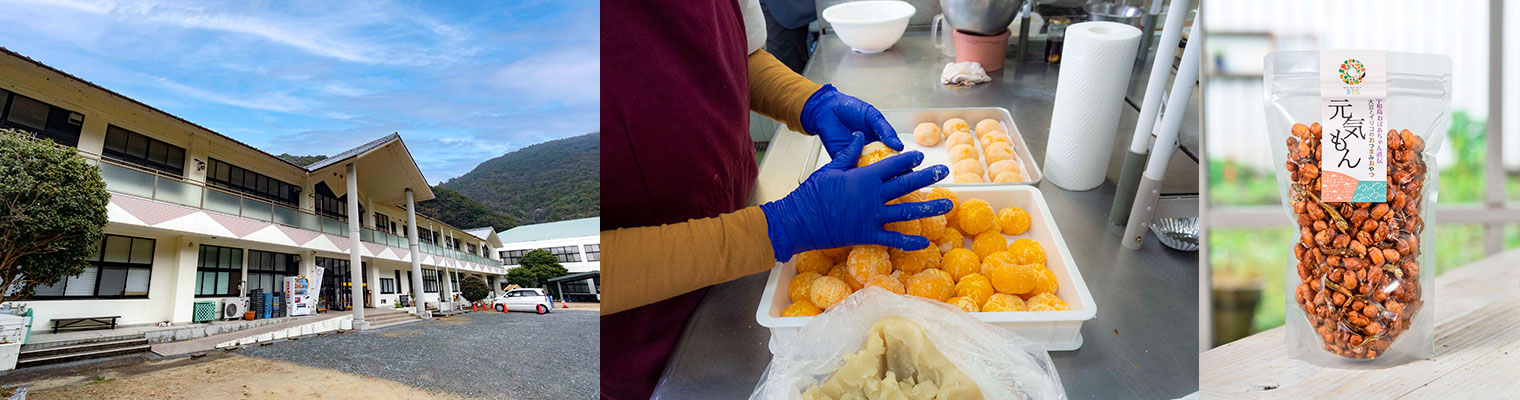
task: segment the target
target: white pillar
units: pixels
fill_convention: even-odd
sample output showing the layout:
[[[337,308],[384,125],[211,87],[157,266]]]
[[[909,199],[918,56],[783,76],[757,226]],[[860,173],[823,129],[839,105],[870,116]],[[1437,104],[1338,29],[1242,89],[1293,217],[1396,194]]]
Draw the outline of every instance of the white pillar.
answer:
[[[368,327],[364,319],[364,304],[362,260],[361,255],[360,227],[356,167],[355,163],[347,163],[346,172],[349,239],[350,247],[350,280],[352,301],[353,329],[362,330]]]
[[[414,197],[413,190],[409,188],[405,190],[405,195],[407,212],[409,247],[411,258],[412,291],[411,295],[415,306],[416,314],[424,318],[429,318],[430,314],[426,312],[425,305],[421,266],[420,261],[421,255],[417,229]]]
[[[445,243],[444,250],[439,263],[439,279],[442,286],[440,294],[441,302],[448,304],[453,310],[452,298],[453,300],[453,292],[449,274],[450,270],[447,265],[449,256],[453,243],[451,234],[445,227],[441,232],[445,237],[444,241]]]

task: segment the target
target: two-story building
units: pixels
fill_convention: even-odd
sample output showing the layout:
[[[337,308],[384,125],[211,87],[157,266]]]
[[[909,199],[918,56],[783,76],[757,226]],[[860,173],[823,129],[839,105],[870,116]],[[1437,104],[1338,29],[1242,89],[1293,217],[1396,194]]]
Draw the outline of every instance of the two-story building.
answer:
[[[499,242],[499,256],[508,269],[519,267],[519,260],[529,251],[542,249],[555,256],[558,262],[569,271],[568,275],[553,279],[545,285],[566,298],[581,301],[600,301],[600,217],[587,218],[518,226],[501,232],[493,239]]]
[[[413,211],[414,203],[435,197],[400,135],[392,133],[310,165],[297,165],[201,126],[0,47],[0,126],[32,132],[36,137],[77,149],[79,156],[100,167],[110,198],[105,238],[86,272],[37,289],[33,298],[24,301],[35,313],[35,321],[118,314],[123,325],[191,322],[194,302],[247,296],[250,291],[279,292],[284,277],[321,275],[320,304],[329,310],[355,313],[355,327],[363,328],[364,307],[393,308],[402,296],[434,302],[458,292],[457,281],[464,276],[481,276],[494,288],[506,269],[492,250],[501,245]],[[47,329],[44,323],[36,323],[33,330]]]

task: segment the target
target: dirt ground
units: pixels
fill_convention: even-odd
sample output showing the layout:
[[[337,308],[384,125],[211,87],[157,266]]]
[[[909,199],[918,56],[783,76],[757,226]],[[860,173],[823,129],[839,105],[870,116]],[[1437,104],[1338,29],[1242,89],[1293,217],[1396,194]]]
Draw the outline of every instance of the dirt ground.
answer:
[[[215,352],[199,359],[184,358],[156,361],[133,361],[141,365],[129,365],[107,370],[60,368],[49,373],[26,376],[7,376],[3,380],[7,386],[20,384],[28,387],[28,399],[197,399],[220,398],[271,399],[306,398],[321,399],[461,399],[456,395],[422,390],[391,381],[366,377],[334,370],[315,368],[286,362],[241,356],[234,353]]]

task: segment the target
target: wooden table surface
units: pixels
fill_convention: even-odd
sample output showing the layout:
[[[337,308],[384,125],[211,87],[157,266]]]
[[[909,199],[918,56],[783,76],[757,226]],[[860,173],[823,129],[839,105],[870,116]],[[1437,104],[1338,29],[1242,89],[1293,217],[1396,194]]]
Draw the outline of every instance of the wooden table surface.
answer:
[[[1381,370],[1348,370],[1318,367],[1303,361],[1288,359],[1285,347],[1285,329],[1280,327],[1262,332],[1204,352],[1200,357],[1200,394],[1202,398],[1346,398],[1350,397],[1386,399],[1403,398],[1513,398],[1520,395],[1520,249],[1499,254],[1447,272],[1435,279],[1436,342],[1434,358]]]

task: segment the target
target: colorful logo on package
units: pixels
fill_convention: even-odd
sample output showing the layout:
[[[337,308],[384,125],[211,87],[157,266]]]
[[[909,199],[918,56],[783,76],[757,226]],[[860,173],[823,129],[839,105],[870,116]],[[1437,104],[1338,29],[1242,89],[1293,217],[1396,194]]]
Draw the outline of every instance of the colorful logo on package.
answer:
[[[1366,68],[1359,60],[1353,59],[1347,59],[1340,64],[1339,74],[1341,81],[1348,85],[1356,85],[1362,82],[1366,75]]]

